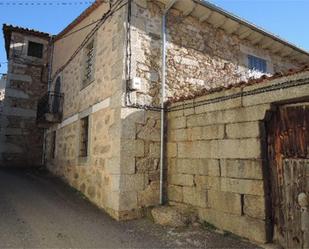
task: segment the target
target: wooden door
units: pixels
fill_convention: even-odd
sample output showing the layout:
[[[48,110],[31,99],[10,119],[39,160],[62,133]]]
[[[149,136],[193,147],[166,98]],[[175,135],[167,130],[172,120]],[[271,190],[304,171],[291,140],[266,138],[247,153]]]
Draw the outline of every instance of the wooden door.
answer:
[[[270,170],[273,229],[273,240],[285,248],[306,248],[308,245],[308,231],[304,231],[303,223],[308,223],[308,217],[307,212],[309,208],[301,206],[298,199],[301,194],[307,198],[309,195],[309,131],[309,103],[300,103],[278,107],[274,113],[268,125],[268,154]]]

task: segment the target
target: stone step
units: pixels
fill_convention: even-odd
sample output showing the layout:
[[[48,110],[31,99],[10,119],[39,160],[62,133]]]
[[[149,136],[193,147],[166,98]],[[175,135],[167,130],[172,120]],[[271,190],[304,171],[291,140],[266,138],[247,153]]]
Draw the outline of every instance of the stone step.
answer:
[[[176,227],[184,227],[190,224],[195,224],[193,223],[197,222],[197,216],[195,211],[194,213],[194,210],[187,209],[174,206],[158,206],[160,207],[156,207],[151,210],[152,217],[155,223],[165,226]]]

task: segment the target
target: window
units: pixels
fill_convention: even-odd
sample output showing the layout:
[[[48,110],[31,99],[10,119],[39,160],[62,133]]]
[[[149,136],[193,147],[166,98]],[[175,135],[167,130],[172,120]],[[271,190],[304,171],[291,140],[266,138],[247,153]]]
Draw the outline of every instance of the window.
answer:
[[[254,70],[261,71],[259,72],[266,73],[267,71],[267,64],[266,60],[265,60],[261,58],[250,55],[248,55],[248,65],[249,69]]]
[[[56,131],[54,131],[52,132],[51,143],[51,158],[53,159],[55,158],[56,146]]]
[[[27,55],[30,56],[38,58],[42,58],[43,56],[43,44],[30,41],[29,40],[28,46],[28,50]]]
[[[86,117],[81,119],[80,130],[80,148],[79,153],[80,157],[87,157],[88,153],[88,138],[89,120],[89,116]]]
[[[91,40],[85,48],[85,56],[83,78],[83,87],[84,87],[90,83],[93,80],[94,76],[94,59],[95,55],[94,48],[94,40]]]

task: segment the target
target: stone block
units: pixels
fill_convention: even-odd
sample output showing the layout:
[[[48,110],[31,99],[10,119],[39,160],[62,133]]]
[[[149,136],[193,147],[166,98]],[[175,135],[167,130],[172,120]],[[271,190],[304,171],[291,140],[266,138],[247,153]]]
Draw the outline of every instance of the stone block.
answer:
[[[160,157],[160,143],[154,142],[156,143],[150,143],[149,146],[149,152],[148,156],[151,157],[156,158]]]
[[[159,185],[160,185],[159,181],[152,181],[143,191],[139,191],[138,194],[138,206],[141,207],[147,207],[152,206],[159,205],[160,200],[160,196]]]
[[[240,96],[239,98],[230,99],[220,102],[216,102],[209,104],[205,105],[201,105],[194,108],[196,114],[204,113],[213,111],[217,111],[236,108],[242,106],[241,100]],[[198,99],[194,100],[197,102],[200,100]],[[209,98],[209,94],[207,97],[208,97],[207,100],[211,99]],[[239,91],[239,89],[236,90]],[[223,92],[224,94],[224,91]],[[212,99],[212,96],[211,97]]]
[[[216,124],[233,123],[246,122],[263,120],[265,116],[266,111],[270,109],[270,104],[260,105],[252,106],[244,108],[238,108],[219,111],[214,111],[201,114],[192,115],[187,117],[187,124],[186,122],[187,127],[205,126],[208,125]]]
[[[216,141],[198,141],[190,142],[192,141],[188,142],[179,142],[178,145],[178,158],[218,158],[218,142]]]
[[[190,139],[194,141],[195,140],[203,140],[220,139],[224,138],[224,125],[210,125],[212,126],[196,127],[192,128],[191,130],[191,134]]]
[[[178,142],[181,141],[186,141],[188,140],[187,133],[187,129],[174,129],[176,130],[171,130],[170,133],[169,140],[172,141]]]
[[[165,226],[177,227],[181,227],[186,226],[186,221],[183,216],[176,208],[168,206],[160,206],[162,207],[157,207],[152,209],[151,213],[155,223]]]
[[[168,200],[171,201],[179,202],[183,202],[183,187],[181,186],[169,185],[168,188]]]
[[[206,176],[196,175],[194,178],[194,180],[196,187],[198,191],[205,190],[220,190],[221,186],[219,185],[221,184],[220,179],[222,178],[218,177]]]
[[[228,138],[255,138],[260,137],[260,131],[259,122],[246,122],[242,123],[238,123],[228,124],[226,126],[226,133]]]
[[[166,146],[166,156],[170,158],[178,156],[177,155],[177,144],[175,143],[167,143]]]
[[[219,160],[213,159],[177,159],[176,164],[176,169],[178,173],[186,174],[199,175],[218,176],[220,175]]]
[[[137,202],[137,192],[135,191],[128,191],[122,192],[122,191],[116,194],[120,195],[119,196],[119,207],[118,211],[122,211],[135,209],[138,207]]]
[[[294,99],[303,97],[305,92],[309,92],[309,86],[307,85],[303,85],[301,86],[297,86],[293,87],[283,90],[284,89],[279,89],[274,91],[270,91],[252,95],[246,96],[243,97],[243,105],[246,106],[250,106],[267,103],[271,103],[279,101],[286,100],[290,98],[292,95]],[[250,86],[245,88],[244,87],[244,91],[252,90],[257,88],[254,86]]]
[[[145,153],[144,150],[145,152],[145,148],[144,141],[142,140],[135,140],[135,156],[138,157],[143,157]]]
[[[193,175],[181,174],[172,174],[171,176],[170,174],[169,184],[183,186],[194,186]]]
[[[172,129],[176,129],[185,128],[186,126],[186,117],[175,117],[177,118],[170,119],[168,123],[169,128]]]
[[[183,202],[187,204],[191,205],[195,207],[208,207],[208,195],[207,190],[199,189],[198,189],[194,187],[183,187]]]
[[[199,218],[208,222],[212,224],[220,229],[228,231],[242,237],[261,243],[265,243],[266,239],[265,222],[261,220],[255,219],[245,216],[235,215],[218,211],[219,210],[201,208],[198,211]]]
[[[209,204],[210,208],[223,212],[232,214],[241,215],[241,208],[242,210],[241,203],[241,198],[240,194],[233,193],[229,192],[226,192],[211,190],[208,191],[208,196]]]
[[[227,192],[231,192],[235,193],[244,194],[255,195],[262,196],[264,195],[263,182],[262,180],[255,180],[243,179],[225,178],[221,178],[221,190]]]
[[[265,197],[261,196],[245,195],[244,196],[244,214],[250,217],[264,220],[265,218]]]
[[[218,140],[218,150],[216,154],[212,155],[212,158],[242,158],[246,159],[255,158],[259,158],[261,157],[261,153],[260,151],[261,147],[260,140],[256,138],[251,138],[249,139],[234,139]]]
[[[144,190],[145,186],[144,177],[145,179],[144,174],[134,174],[130,175],[115,175],[110,178],[111,183],[111,187],[112,191],[139,191]]]
[[[263,179],[262,170],[262,161],[260,160],[242,160],[234,159],[236,160],[226,159],[222,159],[220,160],[221,172],[221,176],[223,177],[249,179]]]

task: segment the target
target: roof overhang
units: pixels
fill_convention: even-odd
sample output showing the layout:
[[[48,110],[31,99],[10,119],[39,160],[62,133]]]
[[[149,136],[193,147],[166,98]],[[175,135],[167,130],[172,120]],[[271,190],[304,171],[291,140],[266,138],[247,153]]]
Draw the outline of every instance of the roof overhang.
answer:
[[[280,56],[285,57],[303,64],[309,64],[309,52],[294,45],[277,36],[262,29],[222,9],[215,5],[203,0],[177,0],[173,7],[174,8],[182,12],[184,16],[190,15],[196,18],[201,22],[206,22],[212,25],[216,28],[220,28],[229,34],[237,35],[242,40],[246,40],[253,45],[257,45],[271,52]],[[157,0],[167,6],[171,0]]]

